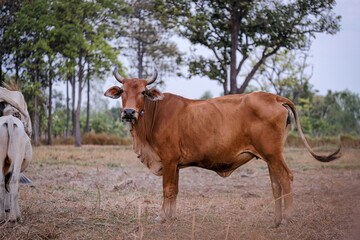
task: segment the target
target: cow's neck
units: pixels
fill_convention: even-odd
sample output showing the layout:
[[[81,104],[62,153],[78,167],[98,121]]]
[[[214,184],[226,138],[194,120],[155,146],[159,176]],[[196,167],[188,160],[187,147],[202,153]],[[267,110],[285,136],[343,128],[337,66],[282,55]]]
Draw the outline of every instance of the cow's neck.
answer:
[[[143,110],[144,110],[144,113],[140,115],[137,121],[136,122],[132,124],[131,133],[134,139],[134,141],[139,140],[143,142],[150,138],[150,135],[152,131],[153,126],[153,122],[155,118],[157,102],[152,101],[145,99]]]

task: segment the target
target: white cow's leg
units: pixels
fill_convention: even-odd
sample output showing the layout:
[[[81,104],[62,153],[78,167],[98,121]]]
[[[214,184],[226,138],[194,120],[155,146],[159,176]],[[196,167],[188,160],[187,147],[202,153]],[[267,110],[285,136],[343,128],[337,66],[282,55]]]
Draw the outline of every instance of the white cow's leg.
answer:
[[[15,161],[14,167],[11,179],[9,184],[10,192],[10,206],[9,221],[12,222],[21,221],[21,214],[19,206],[19,190],[20,170],[21,164],[19,161]]]
[[[12,178],[9,185],[10,191],[10,206],[9,221],[11,222],[15,222],[19,220],[21,220],[21,215],[19,209],[19,205],[18,201],[19,197],[19,174],[13,174]]]
[[[6,192],[5,190],[5,211],[8,212],[10,211],[10,196],[9,192]]]
[[[7,154],[7,149],[8,135],[7,130],[4,126],[0,126],[0,222],[4,221],[6,217],[5,212],[5,186],[3,170],[5,166],[5,161]]]
[[[0,223],[4,221],[6,217],[5,212],[5,189],[4,178],[1,170],[0,179]]]

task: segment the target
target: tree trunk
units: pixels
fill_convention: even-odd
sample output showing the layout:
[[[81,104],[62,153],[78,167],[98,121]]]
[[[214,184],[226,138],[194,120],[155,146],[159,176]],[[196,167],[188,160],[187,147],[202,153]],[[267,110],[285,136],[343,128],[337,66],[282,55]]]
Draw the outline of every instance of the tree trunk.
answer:
[[[87,113],[86,118],[86,125],[84,131],[84,133],[86,133],[90,131],[89,118],[90,120],[90,76],[89,65],[88,63],[87,78],[87,104],[86,115]]]
[[[138,58],[138,78],[142,79],[143,77],[143,60],[142,51],[141,42],[142,41],[138,40],[138,48],[137,52]]]
[[[33,125],[34,133],[34,144],[35,146],[39,146],[39,123],[38,104],[38,95],[39,94],[35,93],[34,96],[34,115],[33,119],[34,119]],[[39,81],[39,73],[38,62],[36,62],[36,68],[34,72],[34,77],[35,89],[36,87],[35,92],[36,92],[37,92],[38,88],[37,84]]]
[[[262,58],[259,62],[255,64],[255,65],[252,69],[250,73],[246,76],[245,80],[241,86],[237,91],[238,94],[244,93],[250,81],[260,66],[262,65],[266,58]]]
[[[229,77],[227,69],[228,69],[227,64],[226,67],[222,67],[224,72],[225,76],[223,84],[224,95],[229,95],[229,89],[227,88],[229,88],[228,84],[229,80],[228,76]],[[223,51],[224,60],[224,63],[228,62],[227,61],[227,53],[228,49],[225,45]]]
[[[238,45],[238,39],[240,28],[240,13],[238,9],[238,3],[236,0],[236,6],[234,6],[234,10],[231,15],[231,36],[230,63],[230,94],[236,94],[237,92],[237,74],[238,76],[237,67],[237,57],[236,57]]]
[[[144,48],[144,43],[141,37],[143,32],[143,30],[142,25],[144,24],[144,20],[141,14],[140,14],[139,18],[138,31],[138,37],[137,42],[138,44],[137,48],[138,66],[138,78],[142,79],[143,77],[143,60],[144,52],[143,54]]]
[[[52,70],[51,61],[49,61],[49,67],[50,65],[49,74],[49,98],[48,115],[48,145],[53,145],[52,136],[52,76]]]
[[[71,76],[72,92],[72,136],[75,136],[75,97],[76,89],[75,76]]]
[[[3,79],[2,64],[2,57],[0,54],[0,86],[4,86],[3,85],[2,82],[3,84]]]
[[[279,50],[280,46],[278,46],[269,53],[265,54],[266,52],[266,48],[263,52],[263,54],[260,60],[255,64],[250,73],[246,76],[245,80],[242,85],[238,90],[237,88],[237,93],[239,94],[244,93],[251,79],[252,79],[256,72],[263,63],[264,65],[265,60],[269,57],[274,54]]]
[[[80,108],[79,105],[74,113],[75,130],[74,136],[75,138],[75,145],[76,147],[80,147],[81,145],[81,141],[80,124]]]
[[[18,54],[15,54],[15,80],[17,85],[19,86],[19,80],[20,82],[19,75],[19,70],[20,66]]]
[[[83,57],[83,53],[81,49],[79,54],[78,69],[78,98],[77,105],[75,113],[75,135],[74,133],[75,139],[75,146],[80,147],[81,145],[81,140],[80,123],[81,103],[82,96],[82,92],[83,72],[83,62],[82,64]]]
[[[66,111],[67,115],[66,130],[65,137],[68,138],[69,136],[69,125],[70,117],[69,100],[69,78],[67,78],[66,83]]]

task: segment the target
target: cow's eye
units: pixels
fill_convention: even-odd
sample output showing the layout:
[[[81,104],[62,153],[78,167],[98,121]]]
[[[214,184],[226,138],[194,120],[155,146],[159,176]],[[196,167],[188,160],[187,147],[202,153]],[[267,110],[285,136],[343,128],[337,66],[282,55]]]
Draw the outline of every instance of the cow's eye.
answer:
[[[142,95],[145,95],[146,93],[146,91],[141,92]]]

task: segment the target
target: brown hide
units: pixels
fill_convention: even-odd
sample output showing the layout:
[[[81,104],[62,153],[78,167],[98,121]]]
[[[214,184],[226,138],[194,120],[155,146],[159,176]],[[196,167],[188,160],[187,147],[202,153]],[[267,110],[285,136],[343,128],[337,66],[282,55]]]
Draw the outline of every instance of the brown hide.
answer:
[[[227,176],[234,170],[255,156],[262,158],[269,152],[277,151],[282,152],[286,129],[286,119],[289,111],[277,100],[278,96],[261,92],[247,95],[233,95],[207,100],[190,100],[166,92],[164,100],[155,102],[145,100],[145,114],[141,115],[132,129],[135,151],[151,170],[157,175],[161,175],[161,159],[176,162],[179,168],[190,166],[197,166],[215,171],[222,176]],[[144,160],[146,155],[150,159]]]

